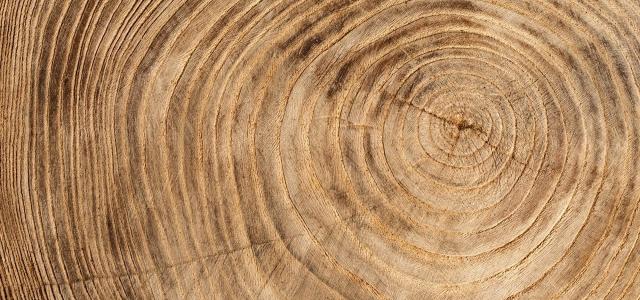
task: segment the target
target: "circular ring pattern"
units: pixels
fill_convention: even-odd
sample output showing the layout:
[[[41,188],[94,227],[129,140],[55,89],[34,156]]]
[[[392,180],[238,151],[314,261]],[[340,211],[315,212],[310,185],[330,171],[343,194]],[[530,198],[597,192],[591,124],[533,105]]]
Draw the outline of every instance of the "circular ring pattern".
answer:
[[[640,147],[640,4],[635,1],[484,0],[168,1],[52,1],[28,0],[2,4],[1,72],[3,103],[0,168],[10,171],[2,176],[0,238],[0,297],[103,298],[231,298],[517,298],[640,298],[640,163],[636,157]]]

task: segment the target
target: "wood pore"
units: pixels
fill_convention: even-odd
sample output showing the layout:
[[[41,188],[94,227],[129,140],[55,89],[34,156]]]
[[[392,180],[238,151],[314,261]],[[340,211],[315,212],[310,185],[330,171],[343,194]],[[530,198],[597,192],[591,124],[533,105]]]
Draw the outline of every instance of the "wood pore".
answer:
[[[0,299],[640,299],[640,1],[634,0],[1,0],[0,5]]]

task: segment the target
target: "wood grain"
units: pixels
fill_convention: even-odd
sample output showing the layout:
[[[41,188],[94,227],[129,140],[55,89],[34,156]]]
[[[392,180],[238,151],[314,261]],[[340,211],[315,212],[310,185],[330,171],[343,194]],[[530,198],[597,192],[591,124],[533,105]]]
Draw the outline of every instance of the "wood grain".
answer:
[[[186,299],[382,299],[640,299],[640,271],[640,3],[636,0],[401,0],[262,0],[2,0],[0,12],[0,298],[5,299]]]

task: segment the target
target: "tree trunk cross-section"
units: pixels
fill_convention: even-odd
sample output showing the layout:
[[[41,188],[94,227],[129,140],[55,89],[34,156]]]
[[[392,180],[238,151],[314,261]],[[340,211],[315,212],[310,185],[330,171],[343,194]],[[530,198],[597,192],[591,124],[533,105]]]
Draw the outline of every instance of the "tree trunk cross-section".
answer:
[[[0,0],[0,299],[640,299],[640,2],[636,0]]]

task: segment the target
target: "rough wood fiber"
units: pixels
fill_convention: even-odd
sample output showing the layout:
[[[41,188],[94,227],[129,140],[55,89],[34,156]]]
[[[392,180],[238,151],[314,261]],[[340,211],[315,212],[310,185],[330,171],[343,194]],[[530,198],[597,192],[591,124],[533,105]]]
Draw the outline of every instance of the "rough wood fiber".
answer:
[[[0,2],[0,298],[128,299],[147,298],[291,298],[538,299],[638,299],[640,295],[640,153],[640,3],[636,0],[527,1],[451,0],[376,1],[254,0],[4,0]]]

